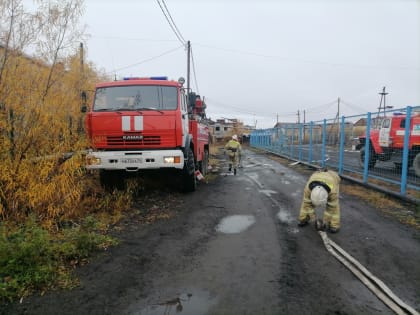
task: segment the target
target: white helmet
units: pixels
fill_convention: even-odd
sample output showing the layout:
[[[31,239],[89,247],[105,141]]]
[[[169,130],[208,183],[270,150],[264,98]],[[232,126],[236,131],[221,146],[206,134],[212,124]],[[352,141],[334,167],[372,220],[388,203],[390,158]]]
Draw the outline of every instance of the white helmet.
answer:
[[[237,135],[236,134],[232,136],[232,139],[237,141],[238,139]]]
[[[328,193],[326,189],[323,187],[319,185],[317,185],[312,189],[310,198],[312,203],[315,207],[321,206],[325,206],[327,202],[328,197]]]

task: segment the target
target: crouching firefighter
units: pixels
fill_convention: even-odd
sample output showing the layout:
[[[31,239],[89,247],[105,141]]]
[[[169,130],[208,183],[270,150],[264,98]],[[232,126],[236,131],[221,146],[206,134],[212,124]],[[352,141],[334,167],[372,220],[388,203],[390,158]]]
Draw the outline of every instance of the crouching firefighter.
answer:
[[[341,180],[337,172],[325,169],[314,172],[310,177],[305,186],[302,205],[300,210],[298,226],[302,227],[306,225],[311,221],[316,219],[315,207],[326,207],[323,216],[323,222],[318,220],[317,220],[316,225],[317,229],[327,229],[329,232],[334,233],[338,232],[340,228],[340,218],[339,195],[339,185]]]
[[[241,152],[241,144],[239,143],[237,135],[233,135],[231,141],[230,139],[226,145],[225,144],[225,149],[228,153],[229,159],[229,172],[231,172],[233,166],[234,171],[234,175],[236,175],[237,169],[239,165],[239,163]]]

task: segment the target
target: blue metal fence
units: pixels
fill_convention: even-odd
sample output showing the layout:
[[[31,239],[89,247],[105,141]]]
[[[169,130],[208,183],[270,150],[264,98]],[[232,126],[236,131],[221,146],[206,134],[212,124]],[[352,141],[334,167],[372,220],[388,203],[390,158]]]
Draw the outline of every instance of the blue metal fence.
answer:
[[[333,119],[325,119],[321,121],[312,121],[308,123],[279,123],[276,128],[255,130],[251,133],[250,140],[251,147],[258,148],[315,167],[325,167],[336,169],[340,175],[365,185],[374,187],[402,198],[420,201],[420,107],[409,107],[396,110],[390,110],[378,113],[370,113]],[[387,118],[398,117],[405,117],[397,133],[403,141],[403,147],[398,150],[395,139],[388,138],[387,144],[382,143],[381,147],[385,153],[376,152],[372,141],[359,141],[363,138],[372,139],[377,135],[386,136],[385,129],[381,124]],[[418,136],[419,141],[413,144],[413,140]],[[419,116],[417,120],[413,123],[415,116]],[[373,140],[378,142],[379,138]],[[418,155],[418,159],[414,158]]]

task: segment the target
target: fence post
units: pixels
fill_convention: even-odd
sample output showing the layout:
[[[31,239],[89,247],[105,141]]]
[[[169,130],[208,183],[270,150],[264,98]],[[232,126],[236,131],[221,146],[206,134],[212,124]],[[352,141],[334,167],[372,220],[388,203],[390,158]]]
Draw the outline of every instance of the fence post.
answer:
[[[405,127],[404,140],[403,155],[402,166],[402,170],[401,183],[400,192],[402,195],[406,195],[407,182],[407,178],[409,165],[408,166],[409,146],[409,140],[411,132],[411,113],[412,109],[409,105],[406,110],[406,116]]]
[[[345,134],[345,118],[343,115],[342,118],[340,130],[340,140],[339,157],[339,161],[338,170],[340,175],[342,174],[343,170],[343,164],[344,152]]]
[[[302,161],[302,135],[303,129],[302,131],[303,124],[299,124],[299,150],[298,157],[299,161]]]
[[[325,159],[326,153],[326,119],[324,119],[323,122],[322,140],[322,149],[321,164],[322,168],[325,168],[326,163]]]
[[[308,159],[308,163],[310,163],[312,162],[312,158],[313,142],[313,121],[310,122],[309,140],[309,150]]]
[[[365,157],[364,162],[363,181],[365,183],[367,183],[368,179],[369,162],[370,148],[370,136],[371,118],[371,114],[372,113],[368,112],[367,121],[365,141]]]
[[[293,159],[294,153],[294,127],[293,125],[290,127],[291,131],[291,137],[290,152],[290,158]]]

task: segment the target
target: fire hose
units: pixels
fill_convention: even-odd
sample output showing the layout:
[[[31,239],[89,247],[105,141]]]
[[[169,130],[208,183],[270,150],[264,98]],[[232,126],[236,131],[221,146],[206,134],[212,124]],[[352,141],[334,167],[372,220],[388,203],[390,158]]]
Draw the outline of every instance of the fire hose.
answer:
[[[372,274],[354,258],[347,253],[327,236],[326,232],[322,231],[318,231],[322,239],[327,250],[344,265],[376,295],[380,299],[391,309],[397,314],[407,314],[420,315],[417,311],[405,303],[400,299],[379,279]]]

